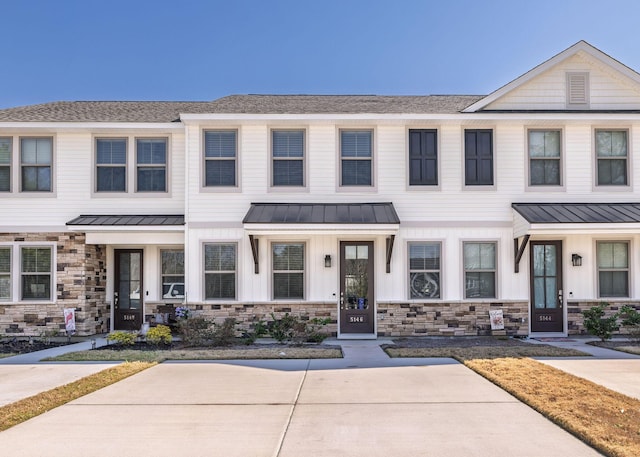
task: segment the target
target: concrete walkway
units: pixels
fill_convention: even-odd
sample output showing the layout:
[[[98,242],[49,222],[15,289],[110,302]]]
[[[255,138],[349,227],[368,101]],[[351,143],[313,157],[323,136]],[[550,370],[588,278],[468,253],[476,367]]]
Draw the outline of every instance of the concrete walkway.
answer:
[[[451,359],[389,359],[379,347],[378,341],[341,341],[346,358],[326,360],[280,360],[213,362],[166,362],[0,433],[0,449],[10,449],[12,456],[64,455],[69,456],[183,456],[276,456],[281,457],[318,456],[432,456],[436,457],[571,456],[591,457],[599,454],[486,380]]]

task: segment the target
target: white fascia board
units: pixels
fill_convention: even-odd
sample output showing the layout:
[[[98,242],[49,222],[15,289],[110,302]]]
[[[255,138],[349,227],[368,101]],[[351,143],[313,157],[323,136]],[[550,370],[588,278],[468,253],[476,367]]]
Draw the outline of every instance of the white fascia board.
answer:
[[[120,122],[115,123],[107,122],[0,122],[0,129],[23,130],[32,130],[56,132],[62,130],[76,130],[83,131],[88,130],[92,131],[109,130],[161,130],[172,131],[184,129],[184,125],[180,122],[164,123],[142,123]]]
[[[184,233],[166,233],[122,232],[118,233],[112,232],[95,232],[86,234],[86,244],[116,245],[185,245],[185,240]]]
[[[595,224],[587,223],[579,223],[565,224],[554,223],[550,224],[531,224],[530,229],[527,233],[531,235],[588,234],[619,234],[626,233],[636,235],[640,232],[640,223],[599,223]]]
[[[245,233],[253,235],[305,235],[309,234],[313,235],[344,234],[371,235],[388,235],[397,234],[399,230],[399,224],[297,224],[293,227],[292,224],[244,224]]]

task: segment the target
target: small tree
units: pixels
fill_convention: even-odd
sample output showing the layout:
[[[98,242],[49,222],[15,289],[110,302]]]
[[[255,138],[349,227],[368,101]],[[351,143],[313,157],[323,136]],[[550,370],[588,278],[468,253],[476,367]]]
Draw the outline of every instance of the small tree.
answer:
[[[623,319],[621,323],[624,327],[628,328],[629,334],[632,339],[637,342],[640,342],[640,312],[628,305],[624,305],[621,309],[620,315]]]
[[[584,325],[589,333],[600,338],[603,342],[611,338],[613,332],[618,330],[619,326],[617,322],[620,313],[615,313],[605,318],[605,308],[610,305],[605,302],[601,302],[600,304],[582,312],[584,319]]]

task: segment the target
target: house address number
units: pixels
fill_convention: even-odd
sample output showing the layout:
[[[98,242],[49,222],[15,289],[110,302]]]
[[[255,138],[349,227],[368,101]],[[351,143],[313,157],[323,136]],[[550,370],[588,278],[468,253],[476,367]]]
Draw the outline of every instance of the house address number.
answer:
[[[349,323],[365,323],[365,316],[359,315],[361,316],[349,316]]]
[[[135,315],[133,314],[127,314],[123,315],[123,320],[126,321],[134,321],[135,319]]]
[[[541,322],[552,322],[553,320],[553,316],[551,315],[539,315],[538,317],[538,321]]]

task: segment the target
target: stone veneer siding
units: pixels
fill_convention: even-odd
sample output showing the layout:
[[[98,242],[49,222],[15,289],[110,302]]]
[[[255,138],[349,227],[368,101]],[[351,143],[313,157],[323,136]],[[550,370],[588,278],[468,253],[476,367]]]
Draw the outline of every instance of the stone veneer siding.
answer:
[[[12,234],[0,234],[0,242],[19,243],[26,246],[30,243],[45,242],[56,246],[53,265],[55,282],[53,285],[54,303],[39,303],[31,302],[25,305],[16,300],[5,304],[0,301],[0,335],[9,336],[36,336],[65,334],[63,308],[76,308],[76,335],[85,336],[108,332],[108,326],[110,311],[105,299],[106,275],[106,248],[101,245],[86,245],[84,233],[48,233],[44,234],[20,233]],[[13,271],[12,281],[20,281],[20,271]]]
[[[584,326],[582,312],[603,302],[607,302],[606,300],[590,301],[577,301],[571,300],[567,302],[568,328],[568,333],[571,335],[577,335],[588,334],[588,333]],[[628,305],[640,312],[640,304],[636,301],[616,301],[608,305],[605,310],[605,318],[619,311],[624,305]],[[628,329],[621,327],[618,334],[625,335],[629,334]]]

